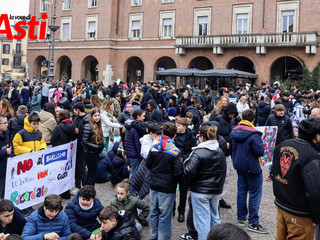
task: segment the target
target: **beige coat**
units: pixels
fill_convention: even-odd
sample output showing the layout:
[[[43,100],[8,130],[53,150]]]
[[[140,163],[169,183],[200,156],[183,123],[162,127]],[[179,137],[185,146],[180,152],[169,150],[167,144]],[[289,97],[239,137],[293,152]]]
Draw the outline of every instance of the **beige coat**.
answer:
[[[49,112],[42,110],[40,113],[40,125],[39,129],[42,133],[44,138],[44,141],[48,144],[49,144],[54,130],[57,125],[57,123],[53,115]]]

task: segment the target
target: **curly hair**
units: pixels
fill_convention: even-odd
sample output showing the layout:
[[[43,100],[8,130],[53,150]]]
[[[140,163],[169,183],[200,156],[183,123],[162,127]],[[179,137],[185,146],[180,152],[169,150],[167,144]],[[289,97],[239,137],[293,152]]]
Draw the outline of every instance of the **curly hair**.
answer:
[[[93,118],[93,116],[95,113],[99,113],[100,115],[100,109],[95,107],[90,111],[89,118],[89,122],[92,128],[93,138],[94,142],[97,144],[104,143],[104,139],[101,124],[101,119],[99,122],[95,122]]]
[[[114,104],[113,101],[108,100],[106,101],[105,102],[102,106],[101,108],[108,112],[109,113],[111,113],[112,115],[111,106]]]

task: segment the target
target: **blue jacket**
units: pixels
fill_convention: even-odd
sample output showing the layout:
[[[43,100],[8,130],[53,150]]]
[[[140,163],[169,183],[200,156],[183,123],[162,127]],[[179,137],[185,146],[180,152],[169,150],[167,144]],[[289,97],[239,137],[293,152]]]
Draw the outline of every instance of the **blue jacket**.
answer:
[[[79,233],[83,238],[84,239],[89,239],[91,235],[91,232],[100,227],[100,225],[98,221],[97,220],[98,215],[103,208],[102,204],[98,198],[96,198],[95,197],[93,206],[90,210],[86,211],[81,208],[79,204],[79,194],[77,194],[67,205],[65,209],[65,213],[68,215],[71,228],[71,231],[75,233]]]
[[[32,111],[36,111],[40,113],[41,109],[41,102],[42,94],[40,91],[38,92],[33,96],[32,97],[30,103],[29,112],[31,113]]]
[[[30,91],[29,87],[23,87],[21,91],[21,102],[22,104],[27,106],[29,102],[30,96]]]
[[[133,126],[126,134],[125,144],[126,148],[126,154],[128,158],[141,158],[140,154],[141,150],[141,144],[139,140],[140,138],[139,134],[135,128]]]
[[[110,177],[113,172],[113,166],[111,161],[108,155],[107,155],[102,152],[101,152],[99,156],[99,160],[97,168],[96,177],[96,183],[104,183],[110,180]]]
[[[44,234],[54,232],[58,234],[61,240],[66,240],[71,233],[69,224],[68,217],[64,212],[60,211],[56,217],[52,220],[50,220],[45,216],[43,207],[41,207],[35,211],[28,217],[27,222],[24,228],[22,233],[22,237],[26,240],[44,240]]]
[[[231,153],[233,161],[234,168],[238,171],[251,174],[260,174],[262,171],[260,166],[259,157],[264,156],[264,150],[263,143],[261,137],[261,133],[255,129],[249,126],[240,124],[242,123],[241,121],[239,125],[233,129],[230,135],[231,145]]]
[[[271,110],[271,106],[265,102],[264,101],[260,101],[258,104],[258,108],[257,121],[259,126],[265,126],[265,124],[270,114]]]

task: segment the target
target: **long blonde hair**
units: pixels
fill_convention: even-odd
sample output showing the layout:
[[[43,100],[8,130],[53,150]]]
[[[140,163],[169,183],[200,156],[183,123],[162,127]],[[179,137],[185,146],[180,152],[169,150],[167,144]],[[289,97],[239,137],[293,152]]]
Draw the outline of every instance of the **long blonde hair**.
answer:
[[[221,114],[223,106],[222,105],[222,101],[224,97],[227,101],[227,106],[230,102],[229,97],[227,96],[222,96],[217,104],[216,109],[216,113],[214,114],[218,115]]]
[[[100,109],[95,107],[90,111],[89,118],[89,122],[92,128],[93,138],[94,142],[97,144],[104,143],[103,131],[102,130],[101,123],[101,119],[99,122],[95,122],[93,118],[93,115],[98,112],[99,113],[100,113]]]

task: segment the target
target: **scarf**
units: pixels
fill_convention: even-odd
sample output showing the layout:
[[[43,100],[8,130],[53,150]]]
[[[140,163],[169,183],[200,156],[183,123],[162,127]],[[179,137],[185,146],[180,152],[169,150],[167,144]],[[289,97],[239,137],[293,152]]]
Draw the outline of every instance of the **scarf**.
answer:
[[[241,120],[243,121],[240,121],[239,125],[245,125],[251,127],[255,129],[255,126],[250,122],[246,120]]]

